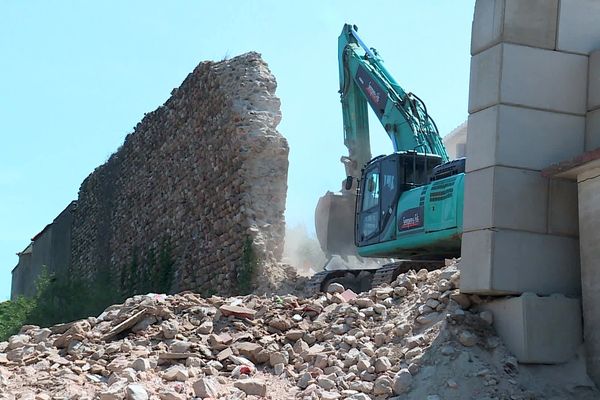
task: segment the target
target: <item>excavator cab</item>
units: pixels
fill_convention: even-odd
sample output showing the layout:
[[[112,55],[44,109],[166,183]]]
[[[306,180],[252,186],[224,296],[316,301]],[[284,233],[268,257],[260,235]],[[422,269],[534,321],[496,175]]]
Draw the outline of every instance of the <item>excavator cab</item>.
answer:
[[[440,155],[426,154],[408,151],[394,153],[390,155],[377,157],[367,164],[363,170],[356,205],[355,245],[359,247],[395,239],[396,227],[395,217],[399,200],[403,193],[429,183],[434,168],[442,163]]]

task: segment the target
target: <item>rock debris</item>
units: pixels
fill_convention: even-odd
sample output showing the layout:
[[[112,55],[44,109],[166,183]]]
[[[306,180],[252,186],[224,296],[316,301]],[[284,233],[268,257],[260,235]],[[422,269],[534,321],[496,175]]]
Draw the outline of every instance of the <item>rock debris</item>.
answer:
[[[391,399],[502,399],[519,400],[543,398],[550,393],[565,399],[589,399],[598,394],[592,390],[568,391],[559,382],[546,384],[542,390],[527,385],[531,378],[506,350],[490,326],[491,315],[470,307],[478,300],[458,292],[459,274],[455,263],[437,271],[411,271],[401,275],[391,284],[357,294],[336,284],[325,293],[307,299],[290,294],[281,296],[203,297],[190,291],[168,296],[160,294],[137,295],[107,309],[99,316],[46,328],[23,326],[19,334],[0,344],[0,399],[100,399],[104,400],[141,399],[336,399],[368,400]]]

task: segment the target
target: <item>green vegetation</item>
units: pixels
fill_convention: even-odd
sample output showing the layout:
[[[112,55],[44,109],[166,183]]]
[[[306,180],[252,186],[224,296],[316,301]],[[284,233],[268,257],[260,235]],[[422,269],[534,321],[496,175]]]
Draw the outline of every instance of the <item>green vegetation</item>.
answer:
[[[241,264],[237,272],[237,288],[239,293],[244,295],[252,292],[253,286],[252,279],[258,267],[258,261],[252,245],[252,238],[247,237],[244,244]]]
[[[67,274],[61,275],[51,274],[45,268],[36,280],[36,294],[33,298],[20,297],[15,300],[0,303],[0,341],[4,341],[10,336],[17,333],[23,324],[32,324],[42,326],[51,326],[58,323],[67,322],[98,315],[111,304],[121,303],[127,298],[136,294],[153,292],[162,293],[170,293],[173,282],[173,269],[174,263],[171,242],[164,240],[156,257],[154,251],[148,251],[144,265],[140,260],[137,249],[133,250],[131,261],[120,275],[120,281],[116,281],[109,268],[96,272],[92,286],[79,277]]]
[[[14,301],[7,301],[0,303],[0,341],[5,341],[10,336],[17,333],[22,325],[26,323],[27,316],[31,311],[35,304],[33,300],[24,297],[20,297]]]
[[[120,287],[123,298],[129,297],[139,293],[147,293],[151,292],[162,293],[171,293],[173,281],[174,267],[174,261],[172,253],[172,246],[169,240],[163,240],[157,256],[155,251],[151,248],[147,253],[145,258],[142,262],[137,247],[132,251],[132,258],[127,267],[122,270],[120,278]]]
[[[174,263],[172,252],[172,246],[170,241],[166,240],[162,243],[158,259],[158,268],[154,269],[155,274],[151,276],[154,290],[160,293],[170,293],[172,288],[174,271],[173,267]]]
[[[53,274],[44,269],[36,281],[36,294],[33,298],[20,297],[16,300],[0,303],[0,341],[5,340],[11,335],[16,334],[23,324],[32,324],[42,326],[50,326],[58,323],[76,320],[91,316],[99,315],[108,305],[122,301],[122,298],[114,293],[110,271],[102,271],[96,274],[93,287],[88,287],[81,279]]]

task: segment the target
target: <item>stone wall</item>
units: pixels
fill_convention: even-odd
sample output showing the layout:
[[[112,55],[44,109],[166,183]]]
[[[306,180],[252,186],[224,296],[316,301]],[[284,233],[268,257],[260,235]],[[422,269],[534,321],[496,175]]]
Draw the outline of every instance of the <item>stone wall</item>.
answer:
[[[127,279],[132,261],[141,267],[142,277],[150,273],[161,253],[168,252],[174,268],[173,290],[194,290],[226,294],[237,292],[240,272],[247,267],[248,251],[244,254],[245,243],[252,243],[253,255],[263,263],[273,263],[281,258],[283,248],[285,203],[287,190],[288,146],[285,138],[275,130],[281,118],[279,99],[275,96],[276,80],[259,54],[251,52],[226,61],[201,63],[172,94],[165,104],[146,116],[126,138],[121,148],[84,180],[79,191],[78,205],[72,233],[73,247],[71,267],[74,273],[89,277],[110,268],[114,279]]]

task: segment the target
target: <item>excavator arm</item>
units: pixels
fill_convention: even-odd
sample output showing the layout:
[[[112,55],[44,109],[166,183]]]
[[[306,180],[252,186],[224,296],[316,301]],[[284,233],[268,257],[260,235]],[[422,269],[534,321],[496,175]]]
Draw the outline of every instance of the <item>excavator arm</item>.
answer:
[[[414,94],[405,92],[384,67],[383,62],[375,49],[369,49],[359,37],[355,26],[345,24],[338,41],[339,76],[344,128],[344,142],[349,152],[348,157],[341,158],[346,167],[347,176],[359,177],[362,168],[371,159],[367,104],[371,107],[392,142],[394,151],[416,151],[422,153],[440,155],[442,162],[448,162],[448,156],[435,124],[429,115],[423,102]]]

